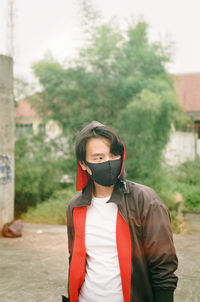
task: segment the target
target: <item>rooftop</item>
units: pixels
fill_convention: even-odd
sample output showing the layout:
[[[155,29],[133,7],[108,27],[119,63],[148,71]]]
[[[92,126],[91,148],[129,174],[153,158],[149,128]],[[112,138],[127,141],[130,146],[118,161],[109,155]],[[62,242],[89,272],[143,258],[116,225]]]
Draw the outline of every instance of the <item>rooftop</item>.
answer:
[[[22,99],[18,101],[18,106],[15,108],[14,113],[14,117],[36,117],[40,115],[36,112],[36,110],[32,108],[30,103],[25,99]]]
[[[183,106],[186,112],[200,112],[200,73],[188,73],[186,74],[178,74],[174,76],[175,80],[174,81],[175,85],[175,89],[178,95],[179,99]]]

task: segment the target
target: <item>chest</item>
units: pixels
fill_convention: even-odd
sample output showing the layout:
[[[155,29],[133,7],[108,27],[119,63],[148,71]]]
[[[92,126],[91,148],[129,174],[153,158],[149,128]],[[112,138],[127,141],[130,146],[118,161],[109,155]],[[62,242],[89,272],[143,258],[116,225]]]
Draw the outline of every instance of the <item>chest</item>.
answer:
[[[112,203],[95,203],[87,208],[85,228],[85,239],[86,251],[95,250],[99,253],[106,251],[111,251],[111,248],[116,248],[116,230],[117,212],[118,210],[116,205]]]

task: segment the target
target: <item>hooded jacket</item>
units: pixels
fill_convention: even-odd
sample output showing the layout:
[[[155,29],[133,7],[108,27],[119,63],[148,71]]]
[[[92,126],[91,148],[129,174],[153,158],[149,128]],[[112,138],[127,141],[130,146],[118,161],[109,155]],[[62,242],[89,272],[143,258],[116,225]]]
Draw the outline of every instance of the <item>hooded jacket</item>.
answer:
[[[167,208],[154,191],[149,187],[126,180],[124,169],[125,149],[124,147],[123,161],[118,183],[115,186],[109,201],[107,202],[113,202],[117,205],[118,209],[116,231],[116,240],[124,301],[125,302],[173,302],[173,292],[177,285],[177,278],[174,273],[177,267],[178,262],[173,242],[173,237],[170,224],[170,216]],[[93,183],[88,174],[80,168],[78,161],[77,164],[77,189],[82,191],[72,198],[68,206],[67,213],[68,242],[69,256],[68,294],[70,302],[77,302],[80,289],[84,281],[86,264],[85,233],[85,224],[87,208],[91,203],[93,187]],[[81,133],[87,129],[103,125],[97,122],[93,122],[83,129]]]

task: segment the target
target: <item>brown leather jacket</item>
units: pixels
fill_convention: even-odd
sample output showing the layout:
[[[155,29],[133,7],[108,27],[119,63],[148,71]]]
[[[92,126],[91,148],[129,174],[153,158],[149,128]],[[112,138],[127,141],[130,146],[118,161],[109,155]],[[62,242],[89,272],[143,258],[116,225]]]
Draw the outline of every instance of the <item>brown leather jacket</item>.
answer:
[[[178,262],[173,242],[173,238],[170,223],[170,219],[168,209],[153,190],[146,186],[129,181],[124,181],[116,184],[110,199],[108,202],[114,202],[117,206],[120,214],[129,227],[131,238],[131,285],[130,302],[173,302],[173,292],[177,285],[177,278],[174,274]],[[70,201],[67,211],[68,243],[70,257],[69,262],[70,264],[73,253],[74,237],[73,209],[79,207],[89,206],[92,198],[92,182],[90,181],[87,186]],[[69,270],[70,273],[70,265]]]

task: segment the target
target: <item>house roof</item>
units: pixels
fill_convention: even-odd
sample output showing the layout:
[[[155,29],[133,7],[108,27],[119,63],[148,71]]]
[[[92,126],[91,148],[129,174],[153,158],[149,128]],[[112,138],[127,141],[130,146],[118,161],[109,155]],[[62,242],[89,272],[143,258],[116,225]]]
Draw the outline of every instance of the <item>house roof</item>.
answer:
[[[22,99],[18,101],[18,105],[14,110],[14,117],[36,117],[40,116],[36,111],[36,110],[32,108],[30,103],[25,99]]]
[[[188,73],[186,74],[179,74],[175,75],[175,79],[174,81],[175,85],[175,89],[178,95],[178,97],[184,108],[186,112],[200,112],[200,73]]]

